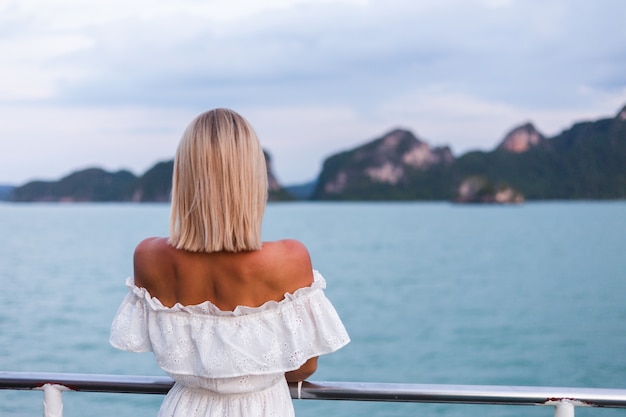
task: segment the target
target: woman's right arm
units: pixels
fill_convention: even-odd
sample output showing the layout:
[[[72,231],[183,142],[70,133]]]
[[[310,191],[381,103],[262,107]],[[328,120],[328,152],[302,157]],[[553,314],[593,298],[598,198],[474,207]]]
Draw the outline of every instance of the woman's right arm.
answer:
[[[310,286],[313,281],[313,270],[310,256],[308,251],[302,243],[296,240],[288,239],[280,241],[282,248],[279,258],[281,263],[277,269],[281,273],[276,275],[282,278],[282,294],[287,293],[292,293],[301,288]],[[303,364],[298,369],[284,373],[288,382],[297,382],[305,380],[315,372],[317,368],[318,357],[312,357]]]

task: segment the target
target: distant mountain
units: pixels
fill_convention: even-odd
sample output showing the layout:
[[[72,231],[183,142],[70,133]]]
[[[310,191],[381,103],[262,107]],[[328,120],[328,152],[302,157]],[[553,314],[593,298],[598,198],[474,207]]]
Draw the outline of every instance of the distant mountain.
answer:
[[[326,159],[319,177],[310,183],[288,187],[281,186],[274,176],[270,154],[266,152],[269,197],[272,202],[299,199],[326,200],[441,200],[465,202],[519,202],[525,200],[566,199],[626,199],[626,105],[615,117],[578,123],[551,138],[546,137],[530,123],[525,123],[511,130],[494,150],[469,152],[456,159],[448,147],[433,147],[407,130],[395,129],[380,137],[353,149],[335,154]],[[13,189],[8,199],[14,201],[102,201],[165,202],[170,200],[173,160],[158,163],[139,177],[127,171],[109,172],[96,168],[76,172],[58,181],[34,181]],[[0,188],[0,199],[9,192],[7,188]]]
[[[467,190],[468,184],[477,184],[478,177],[487,188],[494,190],[506,190],[514,201],[525,199],[626,199],[626,106],[616,117],[589,122],[576,123],[570,128],[551,138],[547,138],[528,122],[511,130],[494,150],[489,152],[469,152],[455,159],[447,148],[432,148],[406,130],[395,130],[362,146],[329,157],[324,164],[312,199],[321,200],[463,200],[462,189]]]
[[[451,177],[452,185],[456,187],[463,179],[473,175],[482,175],[494,182],[503,182],[520,191],[526,199],[538,200],[551,199],[626,199],[626,107],[616,117],[589,122],[576,123],[572,127],[549,139],[539,140],[523,149],[512,150],[503,145],[506,140],[492,152],[474,152],[466,154],[459,158],[452,168]]]
[[[524,198],[521,193],[504,183],[495,184],[485,177],[478,175],[466,178],[459,186],[457,196],[454,202],[461,203],[487,203],[510,204],[519,204],[523,202]]]
[[[396,129],[373,141],[351,150],[334,155],[325,161],[315,189],[312,198],[318,200],[348,200],[427,199],[436,198],[440,180],[436,179],[454,163],[454,157],[448,147],[433,148],[406,130]],[[424,187],[414,187],[419,182],[431,185]]]
[[[313,194],[315,190],[317,184],[316,180],[305,183],[294,185],[285,186],[285,191],[298,200],[309,200]]]
[[[4,201],[7,200],[10,195],[12,191],[15,187],[11,185],[0,185],[0,201]]]
[[[157,163],[136,180],[133,185],[131,201],[136,202],[169,202],[170,199],[174,161],[170,160]]]
[[[157,163],[141,176],[137,177],[128,171],[108,172],[99,168],[92,168],[75,172],[57,181],[33,181],[19,187],[15,187],[8,198],[12,201],[21,202],[120,202],[124,201],[135,202],[168,202],[170,198],[174,161],[170,160]],[[280,186],[271,169],[271,159],[270,154],[264,151],[268,168],[268,188],[270,201],[282,201],[295,199],[287,191]]]
[[[532,123],[527,123],[514,129],[507,134],[502,142],[498,145],[497,149],[508,151],[514,153],[523,153],[535,147],[545,144],[546,140],[544,136],[536,130]]]
[[[131,200],[135,202],[168,202],[170,199],[174,160],[159,162],[151,168],[135,182]],[[294,198],[283,189],[276,179],[272,169],[271,156],[266,150],[264,153],[267,167],[269,200],[274,201],[290,200]]]
[[[275,175],[274,175],[271,155],[266,151],[264,150],[265,159],[266,161],[268,181],[268,201],[290,201],[295,199],[293,195],[280,185]]]
[[[128,171],[108,172],[99,168],[91,168],[70,174],[58,181],[33,181],[14,189],[10,197],[10,201],[23,202],[94,202],[117,201],[129,201],[133,186],[137,178]]]

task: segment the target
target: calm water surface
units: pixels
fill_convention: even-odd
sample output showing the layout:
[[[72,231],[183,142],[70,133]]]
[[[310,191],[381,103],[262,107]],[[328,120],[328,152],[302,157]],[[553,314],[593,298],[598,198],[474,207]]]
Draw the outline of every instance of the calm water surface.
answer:
[[[267,209],[263,238],[270,240],[286,237],[301,239],[309,248],[314,264],[328,280],[327,294],[343,318],[353,342],[339,352],[322,358],[313,380],[449,384],[514,385],[626,388],[626,202],[621,202],[529,203],[518,207],[452,205],[444,203],[322,203],[272,204]],[[114,350],[107,342],[110,322],[126,290],[122,282],[132,272],[132,249],[143,237],[168,234],[169,208],[165,205],[99,204],[72,205],[0,204],[0,305],[0,370],[124,374],[163,375],[150,354],[135,354]],[[551,416],[552,408],[305,401],[295,403],[298,416],[521,416]],[[64,416],[155,416],[162,396],[65,393]],[[15,417],[42,415],[41,392],[0,391],[0,416]],[[577,409],[576,416],[625,416],[626,410]]]

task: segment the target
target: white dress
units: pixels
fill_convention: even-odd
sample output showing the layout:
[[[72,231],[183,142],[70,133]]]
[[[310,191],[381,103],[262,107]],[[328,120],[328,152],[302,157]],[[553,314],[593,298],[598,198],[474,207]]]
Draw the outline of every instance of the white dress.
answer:
[[[298,368],[310,358],[335,351],[349,342],[349,337],[333,306],[324,294],[325,280],[319,272],[314,271],[314,282],[310,287],[300,288],[292,294],[287,293],[281,302],[269,301],[259,307],[237,306],[234,311],[222,311],[210,302],[188,306],[177,304],[170,308],[164,306],[145,289],[135,286],[132,278],[127,279],[126,284],[130,290],[122,302],[112,323],[110,341],[114,347],[131,352],[153,352],[160,367],[175,380],[175,384],[165,398],[159,412],[159,417],[171,416],[181,417],[294,416],[294,410],[284,373]]]

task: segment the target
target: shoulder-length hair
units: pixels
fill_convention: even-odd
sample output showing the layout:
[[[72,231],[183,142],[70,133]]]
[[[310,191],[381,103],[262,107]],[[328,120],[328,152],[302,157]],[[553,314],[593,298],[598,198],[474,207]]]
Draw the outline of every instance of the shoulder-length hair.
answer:
[[[227,251],[234,252],[260,249],[262,245],[261,236],[262,220],[266,204],[268,190],[266,165],[263,150],[251,125],[240,115],[230,109],[215,109],[198,115],[186,129],[178,146],[174,163],[169,242],[174,248],[197,252],[208,252]]]

